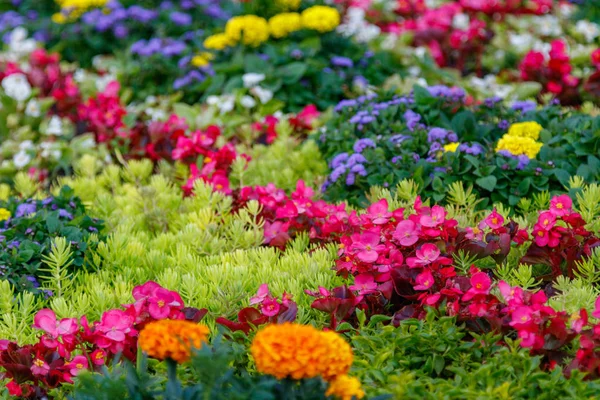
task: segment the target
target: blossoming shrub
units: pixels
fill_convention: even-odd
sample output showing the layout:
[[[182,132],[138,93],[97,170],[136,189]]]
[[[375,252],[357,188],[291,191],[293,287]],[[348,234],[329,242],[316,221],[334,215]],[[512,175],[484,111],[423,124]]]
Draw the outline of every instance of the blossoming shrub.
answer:
[[[54,293],[49,288],[57,282],[48,283],[48,280],[59,279],[55,274],[56,262],[60,262],[68,277],[92,269],[92,265],[87,257],[89,251],[95,249],[104,238],[102,221],[88,215],[83,205],[70,188],[64,186],[57,196],[51,196],[41,200],[11,198],[7,201],[0,201],[0,209],[3,213],[0,217],[0,279],[8,280],[18,292],[23,291],[50,296]],[[70,246],[70,251],[65,259],[57,260],[51,242],[58,237],[64,238]]]
[[[515,207],[522,197],[531,196],[542,190],[561,191],[568,183],[571,176],[578,175],[589,183],[598,179],[600,160],[593,150],[599,145],[594,133],[600,123],[600,119],[574,111],[567,111],[555,106],[549,106],[539,109],[532,103],[517,102],[508,107],[498,99],[489,99],[479,104],[472,104],[465,92],[459,88],[436,86],[425,89],[417,87],[408,95],[395,95],[365,96],[352,100],[345,100],[336,105],[336,113],[326,126],[326,130],[315,137],[329,164],[331,172],[324,186],[327,198],[335,200],[347,200],[354,204],[364,204],[365,194],[372,185],[394,188],[401,179],[412,178],[419,184],[421,193],[438,201],[444,199],[453,182],[462,181],[472,186],[474,191],[482,200],[479,207],[491,206],[495,201]]]

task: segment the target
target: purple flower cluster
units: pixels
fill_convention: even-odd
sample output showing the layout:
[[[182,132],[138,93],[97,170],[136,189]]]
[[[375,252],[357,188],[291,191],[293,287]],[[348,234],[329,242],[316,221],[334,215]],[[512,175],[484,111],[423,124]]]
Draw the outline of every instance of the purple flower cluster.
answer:
[[[527,156],[522,154],[517,156],[516,156],[512,154],[506,150],[502,150],[497,152],[497,154],[503,156],[507,158],[514,159],[518,160],[518,165],[514,168],[517,170],[522,170],[529,164],[530,160]]]
[[[376,144],[371,139],[367,138],[365,138],[357,140],[353,146],[353,150],[357,153],[362,153],[365,149],[369,147],[371,148],[375,148]]]
[[[355,65],[354,64],[353,62],[350,58],[338,56],[335,56],[331,58],[331,63],[334,67],[351,68]]]
[[[187,46],[185,42],[179,40],[168,38],[163,39],[157,38],[153,38],[147,41],[145,40],[140,40],[132,44],[130,51],[131,54],[136,54],[143,57],[149,57],[159,53],[166,57],[171,57],[179,55],[187,50]]]
[[[404,118],[407,125],[407,127],[410,131],[414,131],[416,127],[423,127],[423,125],[419,123],[421,119],[421,115],[411,110],[407,110],[403,115],[403,119]]]
[[[536,109],[537,105],[535,102],[531,101],[514,101],[510,108],[516,111],[520,111],[522,113],[526,113],[530,111],[532,111]]]
[[[362,176],[366,176],[367,172],[364,164],[367,164],[367,159],[359,153],[349,155],[346,153],[340,153],[332,159],[330,166],[332,171],[324,185],[326,187],[340,179],[346,173],[346,185],[354,185],[357,175]]]
[[[381,111],[385,110],[391,106],[402,104],[409,104],[414,101],[408,97],[395,97],[388,101],[370,103],[363,109],[357,111],[349,120],[350,123],[358,125],[358,129],[362,129],[364,125],[366,125],[375,122]],[[336,111],[348,107],[358,106],[366,102],[369,98],[373,99],[377,96],[373,95],[374,96],[360,96],[366,100],[362,102],[358,102],[359,98],[352,103],[353,100],[341,101],[336,107]]]
[[[431,162],[437,162],[437,155],[442,149],[444,144],[453,143],[457,142],[458,138],[457,134],[451,131],[438,127],[434,127],[429,130],[427,135],[427,139],[430,144],[428,155],[426,161]]]
[[[459,101],[463,100],[466,96],[466,92],[462,88],[458,87],[450,87],[442,85],[435,85],[433,86],[429,86],[426,88],[431,95],[437,97],[444,98],[453,101]]]
[[[183,76],[175,80],[173,84],[173,89],[177,90],[181,89],[196,82],[203,82],[207,76],[215,74],[210,68],[205,67],[201,70],[192,70],[188,72]]]

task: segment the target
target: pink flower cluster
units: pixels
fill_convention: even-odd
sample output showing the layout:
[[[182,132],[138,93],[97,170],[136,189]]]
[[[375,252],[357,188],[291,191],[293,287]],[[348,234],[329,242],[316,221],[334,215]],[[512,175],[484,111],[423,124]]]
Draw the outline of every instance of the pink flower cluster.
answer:
[[[128,136],[128,132],[125,128],[123,120],[127,112],[121,103],[119,96],[120,85],[116,80],[109,83],[103,92],[99,93],[94,97],[89,98],[86,102],[79,105],[78,110],[78,117],[80,121],[86,124],[86,130],[94,134],[97,142],[102,143],[109,142],[117,139],[121,142]]]
[[[48,389],[55,387],[64,382],[72,383],[72,378],[83,370],[90,369],[97,369],[119,354],[132,361],[136,359],[138,333],[148,322],[164,319],[191,319],[196,321],[202,318],[206,311],[186,308],[180,296],[177,292],[167,290],[154,282],[150,281],[133,289],[134,303],[125,305],[125,309],[112,309],[103,313],[100,320],[89,324],[87,317],[58,319],[53,311],[49,309],[40,310],[35,316],[33,327],[43,332],[37,344],[20,347],[15,343],[4,342],[0,343],[0,366],[6,370],[6,377],[11,379],[11,394],[21,396],[32,391],[44,392]]]

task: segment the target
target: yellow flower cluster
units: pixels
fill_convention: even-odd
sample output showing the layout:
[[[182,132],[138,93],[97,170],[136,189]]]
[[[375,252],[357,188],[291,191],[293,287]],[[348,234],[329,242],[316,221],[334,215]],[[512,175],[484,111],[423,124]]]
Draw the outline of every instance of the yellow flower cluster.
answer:
[[[202,67],[207,66],[214,57],[214,55],[210,53],[204,52],[198,54],[191,59],[191,64],[196,67]]]
[[[276,0],[276,4],[283,9],[288,10],[297,10],[301,4],[301,0]]]
[[[138,343],[141,349],[150,356],[162,360],[169,358],[180,363],[187,361],[190,357],[192,348],[200,348],[205,341],[206,343],[209,330],[206,326],[183,320],[161,320],[148,323],[140,333]]]
[[[456,152],[460,144],[461,143],[456,142],[455,143],[451,143],[444,145],[444,152]]]
[[[522,137],[528,137],[534,140],[538,140],[540,133],[543,128],[541,125],[536,122],[532,121],[526,121],[528,122],[515,123],[510,126],[508,133],[508,135]]]
[[[297,13],[280,13],[270,18],[268,22],[269,26],[269,30],[271,34],[274,38],[282,38],[287,36],[291,33],[301,29],[302,27],[301,16]]]
[[[208,37],[204,40],[203,45],[206,49],[213,50],[222,50],[229,46],[235,45],[235,42],[231,40],[229,36],[224,33],[219,33],[221,34],[216,34]]]
[[[10,211],[4,208],[0,208],[0,221],[3,221],[8,219],[12,216],[11,215]]]
[[[514,124],[510,126],[508,133],[504,135],[498,142],[496,148],[496,152],[503,151],[507,151],[513,155],[525,155],[531,159],[536,157],[543,145],[543,143],[535,141],[537,140],[542,129],[541,125],[535,122],[525,122]]]
[[[231,18],[227,23],[225,29],[225,34],[232,42],[237,43],[241,41],[243,44],[256,47],[269,39],[269,27],[267,22],[264,18],[254,15],[244,15]]]
[[[347,373],[353,361],[353,356],[351,348],[347,342],[335,332],[322,332],[311,326],[288,323],[270,325],[258,332],[253,341],[250,349],[258,371],[262,373],[272,375],[279,379],[292,378],[296,380],[320,376],[329,381]]]
[[[303,11],[301,15],[302,21],[302,25],[304,28],[311,29],[324,33],[334,30],[340,23],[340,14],[336,8],[324,6],[313,6]]]
[[[55,0],[56,4],[60,6],[62,10],[67,12],[60,12],[52,15],[52,21],[58,24],[63,24],[70,20],[78,19],[83,13],[92,8],[99,7],[103,7],[107,4],[109,0]]]
[[[328,389],[326,392],[326,396],[330,397],[334,397],[343,400],[361,399],[364,398],[365,394],[361,387],[360,381],[357,378],[346,375],[341,375],[332,381],[331,381]]]

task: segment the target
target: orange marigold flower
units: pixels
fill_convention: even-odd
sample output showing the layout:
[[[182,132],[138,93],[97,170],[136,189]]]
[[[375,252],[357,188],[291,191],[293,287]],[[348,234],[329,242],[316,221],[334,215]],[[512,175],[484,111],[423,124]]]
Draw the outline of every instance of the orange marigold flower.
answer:
[[[296,380],[321,376],[325,379],[333,379],[336,375],[346,373],[352,364],[353,358],[351,347],[335,332],[322,332],[311,326],[288,323],[270,325],[258,332],[253,341],[250,349],[259,372],[272,375],[279,379],[290,377]]]
[[[190,358],[191,352],[191,348],[200,348],[205,341],[206,343],[209,330],[206,326],[183,320],[161,320],[148,323],[140,333],[138,343],[142,350],[146,352],[149,356],[162,360],[169,358],[181,363],[185,362]]]
[[[365,395],[364,391],[361,388],[360,382],[357,378],[346,375],[339,375],[335,380],[331,381],[328,389],[326,392],[326,396],[330,397],[334,397],[343,400],[362,399]]]

